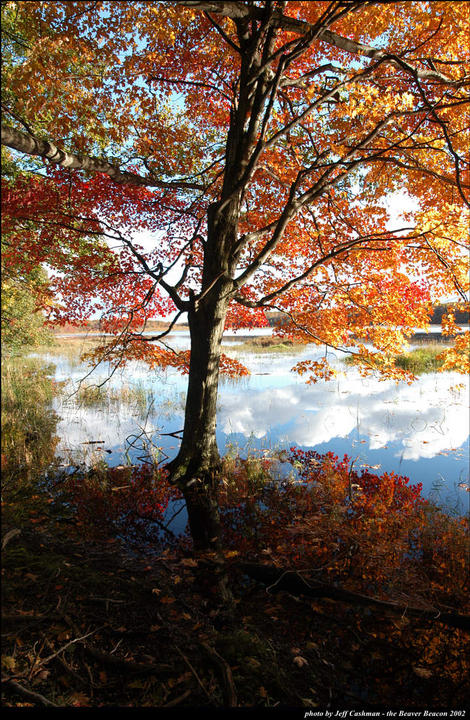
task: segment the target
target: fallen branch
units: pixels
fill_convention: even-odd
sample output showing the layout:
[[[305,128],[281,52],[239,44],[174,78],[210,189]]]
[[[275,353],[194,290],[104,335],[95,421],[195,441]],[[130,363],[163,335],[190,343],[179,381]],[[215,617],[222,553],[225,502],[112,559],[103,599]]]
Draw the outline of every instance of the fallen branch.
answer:
[[[456,613],[442,612],[438,609],[434,610],[426,610],[419,608],[404,606],[393,602],[381,600],[313,580],[307,582],[300,573],[293,570],[283,570],[274,566],[251,563],[238,563],[237,567],[252,578],[270,586],[266,589],[272,592],[285,591],[294,595],[304,595],[310,597],[323,597],[352,604],[372,606],[404,615],[409,615],[428,620],[440,622],[452,627],[470,631],[470,616]]]
[[[20,534],[21,534],[21,530],[16,528],[12,529],[6,533],[2,540],[2,544],[1,549],[4,550],[11,539]]]
[[[43,659],[39,659],[37,666],[33,667],[32,674],[37,674],[38,671],[42,669],[43,666],[47,664],[65,650],[72,645],[78,643],[83,643],[84,639],[88,637],[97,632],[103,628],[100,627],[80,637],[75,638],[64,645],[56,651],[55,651],[49,656]]]
[[[224,658],[219,655],[216,650],[206,643],[201,643],[201,645],[206,652],[220,671],[223,679],[223,686],[224,704],[229,707],[237,707],[237,698],[236,691],[230,666]]]
[[[175,646],[178,653],[179,653],[190,669],[196,680],[203,691],[209,700],[210,702],[212,699],[210,694],[207,690],[201,680],[198,674],[186,656],[182,652],[179,647]]]
[[[87,643],[83,643],[84,649],[93,657],[103,663],[130,674],[158,674],[164,672],[173,672],[174,668],[168,664],[137,663],[116,657],[113,655],[98,650]]]
[[[123,670],[125,673],[138,674],[156,674],[164,672],[173,672],[174,668],[168,664],[163,664],[137,663],[119,658],[111,654],[98,650],[83,640],[80,641],[86,652],[97,660],[114,668]],[[75,624],[67,614],[61,613],[62,617],[76,632],[77,629]]]
[[[42,706],[49,707],[61,707],[54,703],[44,696],[29,689],[20,684],[15,680],[8,678],[2,678],[2,683],[4,687],[8,687],[20,695]]]
[[[19,623],[24,622],[31,623],[55,620],[57,615],[51,614],[38,615],[18,614],[1,614],[1,620],[2,624],[13,623]]]
[[[87,681],[74,670],[71,666],[66,663],[65,659],[59,655],[57,658],[58,661],[67,672],[69,673],[77,680],[82,684],[87,684]],[[52,643],[45,637],[45,643],[48,648],[52,651],[54,650]]]
[[[191,694],[191,690],[187,689],[183,694],[172,700],[162,706],[163,707],[167,708],[176,706],[182,702]]]

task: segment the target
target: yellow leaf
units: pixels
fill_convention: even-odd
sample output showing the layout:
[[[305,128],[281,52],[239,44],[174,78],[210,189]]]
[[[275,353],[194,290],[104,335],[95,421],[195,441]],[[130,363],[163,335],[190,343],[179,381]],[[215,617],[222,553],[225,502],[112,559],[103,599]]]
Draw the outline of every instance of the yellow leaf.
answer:
[[[180,561],[180,564],[185,566],[188,567],[197,567],[198,564],[196,560],[189,558],[185,558]]]
[[[16,667],[16,661],[14,657],[10,656],[2,656],[1,661],[2,668],[3,667],[7,669],[7,670],[14,671]]]
[[[136,680],[128,684],[128,687],[134,689],[143,689],[145,686],[145,681],[141,680]]]
[[[85,693],[79,692],[75,693],[70,696],[70,701],[73,706],[87,706],[89,703],[89,697],[84,694]]]

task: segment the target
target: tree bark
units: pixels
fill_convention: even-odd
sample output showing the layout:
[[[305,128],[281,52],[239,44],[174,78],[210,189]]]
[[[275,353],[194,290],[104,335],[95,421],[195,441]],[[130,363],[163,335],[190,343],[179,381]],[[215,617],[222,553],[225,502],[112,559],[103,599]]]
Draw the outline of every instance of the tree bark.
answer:
[[[219,279],[200,303],[193,297],[192,308],[188,313],[191,347],[190,365],[183,435],[178,456],[168,465],[171,481],[178,485],[185,499],[189,526],[195,554],[200,560],[197,576],[199,584],[206,595],[215,597],[230,610],[233,598],[229,586],[221,544],[221,531],[218,501],[218,488],[221,462],[216,439],[216,418],[221,344],[230,292],[232,288],[229,280]]]
[[[220,528],[217,495],[217,487],[219,478],[220,458],[216,438],[216,417],[221,343],[229,297],[227,283],[221,278],[201,302],[194,300],[188,313],[191,347],[191,354],[183,436],[178,456],[169,466],[172,481],[180,487],[186,502],[190,529],[196,551],[220,551]]]

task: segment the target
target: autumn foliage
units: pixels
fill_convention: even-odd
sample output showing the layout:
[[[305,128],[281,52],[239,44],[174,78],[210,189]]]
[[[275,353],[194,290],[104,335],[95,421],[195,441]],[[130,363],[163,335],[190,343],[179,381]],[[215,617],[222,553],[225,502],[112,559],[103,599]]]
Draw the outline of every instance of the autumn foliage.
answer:
[[[280,460],[261,456],[226,456],[219,497],[225,555],[229,563],[240,560],[273,564],[283,569],[296,570],[315,579],[364,594],[424,608],[451,606],[469,612],[468,561],[469,525],[467,517],[451,517],[421,495],[421,484],[413,485],[408,478],[391,472],[377,475],[367,470],[357,471],[347,455],[341,460],[332,453],[321,455],[293,447],[289,453],[283,451]],[[65,484],[66,494],[71,500],[84,533],[92,538],[116,534],[127,542],[151,543],[153,547],[186,547],[187,537],[180,522],[180,536],[170,520],[182,496],[170,483],[164,470],[155,471],[148,465],[138,468],[94,469],[70,478]]]
[[[227,479],[221,490],[221,505],[226,524],[225,537],[227,544],[248,558],[272,562],[284,568],[294,568],[366,594],[399,598],[412,595],[414,600],[420,599],[424,604],[446,602],[450,598],[459,608],[468,604],[468,557],[469,526],[466,517],[451,518],[421,496],[421,484],[413,485],[408,478],[391,472],[380,475],[354,469],[354,464],[346,455],[341,461],[331,452],[321,456],[315,452],[292,448],[288,459],[295,471],[285,479],[273,479],[269,459],[226,459]]]
[[[175,699],[184,706],[205,705],[209,695],[213,706],[226,704],[223,681],[200,650],[202,642],[214,647],[230,672],[238,706],[270,706],[287,701],[300,708],[346,697],[359,710],[367,702],[391,706],[398,698],[410,708],[461,707],[468,677],[467,633],[441,623],[438,610],[467,609],[468,597],[464,569],[468,523],[447,517],[421,499],[419,487],[411,487],[407,478],[355,473],[349,460],[294,450],[289,458],[294,477],[278,486],[274,462],[267,457],[227,458],[226,475],[220,488],[226,564],[234,581],[235,613],[227,624],[218,606],[207,605],[197,581],[198,562],[190,555],[188,537],[173,538],[161,526],[181,506],[179,496],[166,482],[165,474],[149,467],[105,469],[102,465],[68,478],[55,477],[43,490],[22,488],[22,506],[9,494],[4,496],[4,610],[5,641],[2,655],[4,704],[17,706],[39,700],[21,697],[21,688],[28,688],[62,706],[161,706]],[[351,590],[398,603],[399,610],[356,606],[323,598],[302,598],[250,580],[240,571],[245,560],[261,561],[284,571],[295,570],[308,583]],[[426,619],[416,618],[412,609],[433,610]],[[395,536],[381,522],[386,512]],[[87,666],[93,678],[85,683]],[[277,458],[285,465],[287,452]],[[72,654],[69,643],[80,645]],[[379,495],[384,503],[375,511]],[[182,653],[167,651],[175,645]]]
[[[392,362],[415,327],[426,328],[433,301],[453,295],[463,302],[468,285],[466,252],[468,219],[468,158],[467,45],[468,5],[463,2],[356,4],[350,7],[322,2],[270,3],[266,10],[243,3],[135,3],[5,3],[5,115],[17,130],[66,147],[71,159],[49,158],[48,177],[21,176],[4,190],[4,217],[10,237],[5,263],[46,263],[54,270],[48,312],[52,322],[82,324],[99,312],[103,330],[116,335],[115,348],[126,354],[150,318],[188,310],[194,297],[204,298],[225,268],[212,263],[210,207],[236,205],[229,260],[231,277],[237,277],[224,323],[233,328],[266,325],[265,308],[277,309],[285,315],[281,335],[352,350],[364,373],[374,370],[395,378],[408,377]],[[397,191],[407,191],[416,207],[391,222],[384,200]],[[140,349],[136,353],[150,362],[188,367],[187,359]],[[310,377],[330,377],[332,371],[326,362],[306,362],[296,368]],[[447,355],[446,366],[466,371],[462,337]],[[141,247],[136,232],[154,237],[154,249]],[[47,75],[45,57],[54,67],[54,80]],[[172,268],[181,275],[176,282],[168,280]],[[17,136],[7,146],[23,149]],[[244,35],[251,21],[251,41]],[[107,355],[103,347],[94,359]]]
[[[468,302],[469,81],[468,2],[187,2],[3,2],[4,72],[2,146],[17,170],[4,184],[6,265],[12,273],[45,264],[50,272],[48,302],[38,296],[52,323],[82,324],[99,314],[102,329],[113,337],[89,355],[90,362],[109,361],[116,367],[131,359],[146,360],[150,367],[173,366],[189,374],[184,427],[178,454],[167,466],[185,498],[195,547],[208,550],[219,543],[216,490],[220,458],[215,430],[219,374],[240,375],[247,371],[221,354],[223,329],[266,324],[265,311],[277,310],[285,322],[276,329],[280,336],[352,353],[363,374],[378,370],[382,377],[412,380],[394,361],[416,328],[427,329],[433,304],[448,298],[462,306]],[[466,371],[466,339],[453,324],[451,307],[443,328],[458,339],[445,354],[443,367]],[[190,352],[173,350],[166,342],[176,320],[187,317],[191,341]],[[305,360],[295,368],[308,379],[331,378],[334,371],[325,358]],[[337,508],[345,507],[359,523],[372,511],[357,498],[347,506],[332,488]],[[167,331],[152,335],[145,332],[149,318],[171,316]],[[375,493],[379,511],[363,529],[373,537],[384,508],[382,495]],[[384,497],[407,493],[390,475]]]

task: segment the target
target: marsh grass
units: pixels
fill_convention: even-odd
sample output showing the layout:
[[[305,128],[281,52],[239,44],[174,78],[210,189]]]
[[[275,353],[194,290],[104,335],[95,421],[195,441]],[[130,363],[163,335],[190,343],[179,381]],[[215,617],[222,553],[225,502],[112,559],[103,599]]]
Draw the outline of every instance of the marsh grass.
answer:
[[[395,357],[394,362],[396,366],[417,375],[435,372],[439,371],[443,364],[442,360],[438,357],[446,348],[443,344],[432,343],[421,346]],[[345,364],[354,365],[354,356],[349,356],[344,359]]]
[[[11,357],[3,359],[1,377],[2,384],[1,405],[1,453],[3,498],[16,496],[33,487],[37,479],[53,464],[55,449],[59,439],[55,435],[58,418],[52,407],[53,398],[63,388],[53,380],[54,368],[53,364],[45,364],[38,358]]]
[[[276,337],[254,337],[239,344],[233,345],[228,345],[223,348],[226,350],[230,350],[234,352],[271,354],[272,353],[289,353],[291,354],[306,346],[304,343],[297,343],[288,339],[283,339]]]
[[[437,371],[441,368],[443,363],[439,356],[444,351],[445,347],[441,345],[429,345],[420,347],[402,355],[398,356],[395,362],[398,367],[418,375]]]
[[[86,352],[93,350],[99,344],[103,343],[103,337],[96,335],[97,336],[78,337],[62,338],[58,338],[53,342],[35,349],[35,355],[40,358],[47,356],[65,358],[71,367],[79,367],[82,363],[81,356]]]
[[[142,417],[146,415],[154,405],[156,400],[156,396],[153,390],[140,383],[134,384],[124,384],[118,387],[107,384],[102,385],[86,384],[81,384],[78,390],[72,396],[77,404],[85,408],[90,408],[108,411],[116,410],[123,405],[127,406]]]

